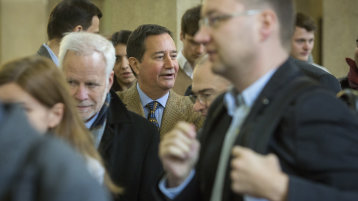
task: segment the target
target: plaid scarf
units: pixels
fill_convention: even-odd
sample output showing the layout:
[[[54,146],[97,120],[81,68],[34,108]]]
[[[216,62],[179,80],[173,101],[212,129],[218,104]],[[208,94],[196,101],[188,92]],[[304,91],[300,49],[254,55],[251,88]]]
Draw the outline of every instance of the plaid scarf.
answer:
[[[111,96],[110,93],[108,93],[104,103],[96,119],[93,123],[90,128],[90,130],[98,129],[98,128],[102,127],[105,122],[107,115],[108,110],[110,105]]]

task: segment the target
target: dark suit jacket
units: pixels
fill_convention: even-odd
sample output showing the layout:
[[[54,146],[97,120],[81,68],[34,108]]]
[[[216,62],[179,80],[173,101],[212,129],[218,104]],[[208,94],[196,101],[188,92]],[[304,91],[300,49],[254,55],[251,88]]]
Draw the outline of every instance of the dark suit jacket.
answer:
[[[329,73],[307,62],[298,60],[292,58],[296,63],[297,66],[308,76],[313,79],[317,81],[323,86],[332,91],[335,93],[337,93],[342,89],[340,83],[336,77]]]
[[[28,123],[24,113],[17,108],[10,106],[4,107],[0,103],[0,200],[23,201],[69,201],[88,200],[93,201],[104,200],[110,200],[110,196],[105,190],[90,174],[82,157],[63,142],[48,135],[44,136],[37,133]]]
[[[46,57],[50,59],[51,59],[51,57],[48,51],[45,47],[46,46],[42,45],[41,46],[37,52],[38,55]]]
[[[158,154],[159,134],[156,127],[142,117],[134,113],[127,110],[119,98],[115,93],[111,93],[111,100],[104,132],[99,148],[101,154],[111,177],[115,183],[124,188],[125,193],[116,200],[141,201],[148,201],[153,200],[153,194],[155,187],[156,181],[162,172],[162,168],[159,159]]]
[[[299,94],[297,99],[287,108],[278,125],[270,138],[267,148],[263,154],[270,153],[276,154],[279,158],[282,169],[289,175],[288,201],[309,200],[348,200],[358,200],[358,151],[357,147],[358,141],[358,120],[345,104],[335,98],[335,94],[317,85],[313,85],[303,92]],[[208,118],[204,125],[200,138],[201,145],[200,156],[196,169],[197,173],[191,182],[175,200],[195,201],[202,200],[209,201],[212,189],[223,141],[231,120],[223,103],[223,96],[219,96],[210,108]],[[256,146],[260,140],[260,133],[251,132],[258,126],[256,121],[261,115],[265,115],[265,112],[275,100],[275,98],[287,85],[291,81],[305,76],[290,58],[276,72],[264,88],[255,102],[242,126],[239,136],[234,143],[256,150]],[[242,200],[242,196],[236,195],[231,191],[229,174],[231,165],[228,165],[223,193],[222,201],[237,200]]]

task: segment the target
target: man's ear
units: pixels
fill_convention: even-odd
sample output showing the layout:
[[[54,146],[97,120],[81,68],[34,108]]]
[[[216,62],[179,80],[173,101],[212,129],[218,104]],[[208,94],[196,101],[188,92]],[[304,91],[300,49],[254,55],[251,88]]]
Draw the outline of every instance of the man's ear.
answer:
[[[129,57],[129,64],[136,76],[138,76],[140,67],[139,66],[140,62],[134,57]]]
[[[83,29],[82,25],[76,25],[78,26],[74,27],[72,31],[74,32],[78,32],[83,31]]]
[[[64,107],[65,107],[63,103],[57,103],[51,108],[50,109],[48,119],[47,124],[48,122],[48,128],[52,129],[59,125],[63,118],[64,112]]]
[[[261,24],[260,25],[260,41],[265,41],[272,33],[274,29],[274,26],[279,26],[276,14],[270,10],[264,10],[260,15]]]
[[[112,86],[114,81],[114,72],[113,69],[108,77],[108,89],[107,93],[108,93]]]

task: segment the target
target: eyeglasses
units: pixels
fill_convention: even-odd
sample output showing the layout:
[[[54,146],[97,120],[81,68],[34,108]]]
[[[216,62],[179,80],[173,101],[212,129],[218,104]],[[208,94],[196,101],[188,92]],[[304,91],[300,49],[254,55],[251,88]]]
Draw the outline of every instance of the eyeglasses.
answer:
[[[226,14],[215,16],[203,17],[203,18],[199,20],[199,27],[207,26],[208,27],[213,27],[217,26],[220,22],[230,19],[234,17],[249,15],[254,15],[260,12],[260,10],[254,9],[250,10],[242,11],[236,13],[230,14]]]
[[[194,94],[190,94],[189,96],[192,102],[195,103],[197,99],[201,104],[207,104],[210,99],[211,98],[213,94],[201,94],[199,93],[198,95]]]

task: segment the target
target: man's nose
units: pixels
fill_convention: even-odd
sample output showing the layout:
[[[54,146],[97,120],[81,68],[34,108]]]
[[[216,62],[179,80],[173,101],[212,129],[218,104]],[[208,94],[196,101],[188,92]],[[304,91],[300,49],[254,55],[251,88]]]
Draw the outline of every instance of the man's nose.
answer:
[[[198,54],[203,54],[205,51],[205,47],[203,43],[199,43],[196,48],[197,55]]]
[[[121,68],[123,69],[127,69],[129,66],[129,62],[127,57],[125,56],[123,56],[121,60]]]
[[[204,46],[210,41],[210,37],[208,27],[204,26],[201,26],[198,31],[194,36],[194,38],[195,42],[200,43],[201,43],[202,46]]]
[[[205,104],[200,102],[199,99],[196,99],[194,105],[193,106],[193,110],[197,112],[200,112],[206,108],[206,105]]]
[[[177,60],[173,59],[172,58],[169,54],[167,55],[165,55],[164,62],[164,64],[166,68],[173,68],[175,64],[175,61]]]
[[[306,50],[309,50],[310,48],[310,42],[308,41],[307,40],[304,44],[303,48]]]
[[[76,90],[74,96],[75,94],[75,99],[77,100],[81,100],[80,101],[88,99],[88,91],[86,87],[83,85],[79,85],[81,86],[78,86]]]

